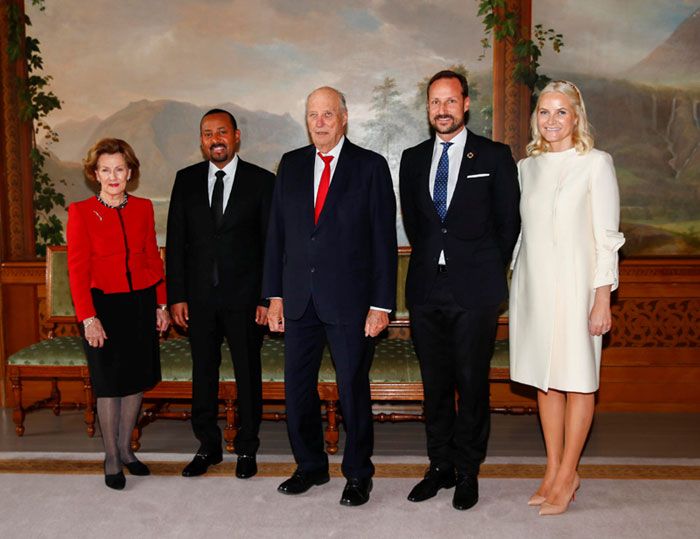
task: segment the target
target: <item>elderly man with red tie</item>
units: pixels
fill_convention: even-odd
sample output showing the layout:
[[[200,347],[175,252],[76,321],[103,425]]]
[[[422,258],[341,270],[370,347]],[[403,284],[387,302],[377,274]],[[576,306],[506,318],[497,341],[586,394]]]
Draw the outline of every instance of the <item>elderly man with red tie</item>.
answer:
[[[328,481],[328,459],[325,453],[317,380],[324,346],[328,341],[334,362],[346,437],[342,470],[347,482],[339,503],[348,506],[361,505],[369,500],[374,470],[372,463],[373,433],[369,381],[369,371],[374,351],[373,338],[388,326],[390,312],[395,307],[397,252],[395,221],[396,203],[388,165],[382,156],[353,144],[345,137],[348,115],[344,95],[332,88],[322,87],[308,95],[306,106],[307,127],[313,144],[284,154],[279,166],[268,231],[262,294],[271,299],[268,320],[271,331],[285,331],[285,384],[288,432],[297,467],[292,477],[282,483],[277,490],[286,494],[299,494]]]

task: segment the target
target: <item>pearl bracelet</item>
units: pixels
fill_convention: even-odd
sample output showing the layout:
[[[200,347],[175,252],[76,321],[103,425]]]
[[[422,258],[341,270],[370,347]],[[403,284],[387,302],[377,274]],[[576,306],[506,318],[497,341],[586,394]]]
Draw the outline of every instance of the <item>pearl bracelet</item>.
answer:
[[[167,304],[159,304],[158,307],[158,309],[163,311],[167,311]]]
[[[86,329],[95,322],[96,318],[95,316],[83,320],[83,324],[85,330]]]

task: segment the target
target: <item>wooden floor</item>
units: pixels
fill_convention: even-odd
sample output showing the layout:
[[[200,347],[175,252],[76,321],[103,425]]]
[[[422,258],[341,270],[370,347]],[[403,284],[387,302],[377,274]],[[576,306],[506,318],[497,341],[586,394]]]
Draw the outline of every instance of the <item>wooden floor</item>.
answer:
[[[630,458],[700,458],[700,414],[671,414],[601,413],[596,416],[592,432],[583,457]],[[0,409],[0,452],[101,452],[102,444],[98,433],[92,440],[86,436],[81,412],[67,411],[58,417],[46,410],[28,414],[26,422],[26,433],[22,438],[16,437],[10,409]],[[541,457],[545,453],[537,419],[533,416],[510,416],[494,414],[492,418],[492,429],[487,457]],[[375,424],[375,455],[425,457],[425,438],[423,425],[418,423]],[[142,435],[142,451],[157,453],[178,453],[189,454],[195,451],[198,445],[187,422],[161,420],[147,427]],[[291,455],[285,423],[262,422],[260,455]],[[342,452],[343,440],[341,431],[340,447]]]

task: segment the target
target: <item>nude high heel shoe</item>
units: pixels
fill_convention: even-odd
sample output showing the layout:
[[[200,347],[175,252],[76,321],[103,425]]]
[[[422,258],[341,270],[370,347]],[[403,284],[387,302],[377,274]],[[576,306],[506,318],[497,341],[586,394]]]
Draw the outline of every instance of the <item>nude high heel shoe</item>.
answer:
[[[529,505],[527,506],[540,506],[546,501],[546,497],[542,496],[537,493],[534,493],[529,499],[527,504]]]
[[[575,501],[576,492],[580,486],[580,477],[576,474],[570,495],[568,497],[568,501],[564,504],[560,505],[554,504],[544,501],[541,505],[539,513],[540,516],[545,516],[558,515],[566,512],[571,502]]]

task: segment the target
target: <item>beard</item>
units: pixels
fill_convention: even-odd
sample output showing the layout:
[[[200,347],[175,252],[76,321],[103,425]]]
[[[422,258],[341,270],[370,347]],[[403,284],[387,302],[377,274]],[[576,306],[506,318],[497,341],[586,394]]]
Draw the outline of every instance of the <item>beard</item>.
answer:
[[[225,145],[221,144],[215,144],[209,147],[209,159],[213,162],[223,162],[229,159],[228,149]],[[220,149],[223,151],[220,153],[215,153],[215,149]]]
[[[442,134],[450,134],[456,132],[464,126],[464,117],[462,117],[457,121],[454,116],[450,115],[436,115],[430,119],[430,125],[437,133]],[[437,124],[438,120],[443,120],[445,119],[450,119],[451,123],[446,126],[442,127]]]

